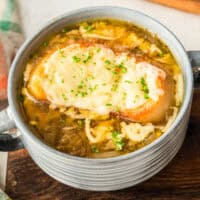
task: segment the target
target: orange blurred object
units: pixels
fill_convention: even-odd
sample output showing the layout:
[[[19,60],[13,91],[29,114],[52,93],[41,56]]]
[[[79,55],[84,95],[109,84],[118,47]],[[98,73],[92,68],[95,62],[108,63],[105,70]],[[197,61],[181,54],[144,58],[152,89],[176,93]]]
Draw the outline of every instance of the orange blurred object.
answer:
[[[157,3],[170,7],[182,10],[188,12],[190,12],[196,14],[200,14],[200,0],[147,0],[149,1]]]
[[[7,97],[7,84],[8,68],[7,63],[6,56],[3,45],[0,39],[0,100],[6,99]]]

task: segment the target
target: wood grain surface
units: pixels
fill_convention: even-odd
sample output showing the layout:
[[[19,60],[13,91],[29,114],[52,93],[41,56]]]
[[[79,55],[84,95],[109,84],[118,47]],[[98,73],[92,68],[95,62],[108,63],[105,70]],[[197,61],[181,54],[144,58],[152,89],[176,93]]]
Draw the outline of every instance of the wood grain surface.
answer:
[[[165,6],[171,7],[177,9],[184,10],[182,11],[190,12],[196,14],[200,14],[200,0],[149,0],[149,1],[161,4]]]
[[[185,142],[177,155],[169,165],[158,174],[149,180],[139,185],[123,190],[111,192],[94,192],[79,190],[62,184],[56,181],[44,173],[31,159],[26,150],[20,150],[9,153],[6,193],[14,200],[136,200],[147,200],[151,199],[162,200],[170,199],[175,200],[179,200],[200,199],[200,91],[196,90],[194,94],[193,104],[190,122]]]

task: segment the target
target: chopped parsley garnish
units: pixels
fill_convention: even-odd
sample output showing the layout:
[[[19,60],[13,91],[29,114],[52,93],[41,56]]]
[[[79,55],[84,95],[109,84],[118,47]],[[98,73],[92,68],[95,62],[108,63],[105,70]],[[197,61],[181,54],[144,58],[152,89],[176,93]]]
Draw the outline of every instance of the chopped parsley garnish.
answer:
[[[84,97],[88,95],[88,93],[86,92],[81,91],[77,91],[76,96]]]
[[[115,71],[111,72],[114,74],[112,75],[117,75],[119,73]]]
[[[90,53],[89,52],[86,56],[86,57],[83,61],[84,65],[85,64],[89,62],[89,59],[90,61],[92,57]]]
[[[122,137],[119,132],[115,130],[115,131],[112,132],[112,140],[115,145],[116,150],[120,151],[124,149],[123,148],[125,144]]]
[[[127,68],[125,67],[123,63],[120,63],[120,64],[116,66],[124,73],[128,72],[127,71]]]
[[[77,123],[79,127],[83,127],[84,125],[84,120],[79,120],[81,119],[77,120]]]
[[[91,32],[95,29],[92,25],[88,25],[88,24],[84,26],[84,28],[86,31],[87,32]]]
[[[63,80],[62,78],[61,83],[64,83],[64,79]]]
[[[87,76],[86,81],[90,80],[94,80],[96,78],[92,75],[88,75],[88,78]]]
[[[66,33],[67,31],[66,27],[65,29],[64,27],[62,30],[62,33]]]
[[[131,84],[132,82],[133,81],[127,80],[125,80],[125,82]]]
[[[84,97],[88,95],[86,84],[82,79],[81,82],[78,84],[77,89],[75,95],[76,96]]]
[[[94,76],[92,75],[88,75],[88,77],[80,81],[80,82],[77,86],[76,90],[74,91],[74,95],[77,96],[84,97],[90,94],[96,90],[99,86],[98,84],[92,85],[91,86],[89,81],[94,79]]]
[[[68,99],[64,93],[62,93],[62,97],[64,100],[65,101],[69,100]]]
[[[43,46],[46,47],[47,47],[49,43],[50,42],[46,41],[44,43],[43,41]]]
[[[60,49],[59,50],[60,56],[64,58],[66,57],[64,53],[64,50]]]
[[[78,63],[82,60],[78,57],[76,56],[74,56],[72,57],[73,61],[73,62]]]
[[[116,90],[117,92],[118,84],[113,84],[112,88],[110,89],[115,92]]]
[[[149,99],[149,91],[148,86],[144,77],[142,77],[139,82],[141,86],[142,90],[144,93],[144,97],[145,99]]]
[[[149,95],[146,93],[144,93],[144,97],[145,99],[149,99]]]
[[[98,53],[102,50],[100,48],[97,48],[96,52]]]
[[[52,84],[54,81],[54,77],[53,77],[48,81]]]
[[[120,111],[120,107],[118,106],[116,106],[115,109],[116,112],[119,112]]]
[[[91,148],[92,153],[99,153],[99,150],[94,144]]]
[[[127,93],[125,92],[123,92],[123,96],[122,99],[125,100],[127,95]]]
[[[134,98],[133,103],[136,103],[137,99],[138,101],[139,95],[136,95]]]
[[[110,71],[111,69],[111,68],[106,66],[106,69]]]
[[[112,105],[111,103],[106,103],[105,105],[109,107],[113,106]]]
[[[94,91],[98,88],[98,84],[97,84],[93,87],[89,87],[89,89],[92,93]]]
[[[109,60],[105,60],[105,64],[110,65],[111,63],[111,61]]]

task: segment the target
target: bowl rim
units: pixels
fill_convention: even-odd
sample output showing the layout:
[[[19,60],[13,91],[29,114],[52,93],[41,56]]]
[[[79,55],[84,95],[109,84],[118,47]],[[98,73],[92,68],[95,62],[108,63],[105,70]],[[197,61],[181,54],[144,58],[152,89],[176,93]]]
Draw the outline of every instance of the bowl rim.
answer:
[[[179,40],[172,31],[171,31],[164,25],[155,19],[139,11],[132,9],[124,7],[116,6],[93,6],[89,7],[82,8],[67,12],[54,18],[50,20],[37,30],[30,38],[25,41],[18,51],[11,66],[8,81],[8,97],[9,107],[11,110],[13,118],[17,126],[22,132],[22,140],[24,135],[28,135],[34,142],[38,144],[46,150],[50,151],[51,153],[56,154],[67,159],[74,160],[82,162],[90,162],[99,164],[104,163],[116,162],[136,157],[151,149],[153,147],[159,144],[168,136],[173,133],[173,131],[180,123],[189,108],[190,103],[192,98],[193,86],[193,78],[191,66],[188,56],[185,49]],[[182,53],[182,56],[184,56],[186,67],[189,73],[185,75],[187,80],[187,85],[185,84],[185,91],[183,102],[181,106],[177,116],[175,120],[168,130],[164,133],[158,138],[149,144],[135,151],[127,153],[128,154],[120,155],[115,157],[103,158],[96,158],[80,157],[71,155],[57,150],[49,146],[43,142],[28,129],[27,125],[22,121],[21,117],[16,108],[17,101],[13,93],[14,88],[13,88],[12,84],[14,77],[14,71],[18,65],[18,61],[23,54],[26,50],[27,46],[33,42],[41,33],[43,31],[47,28],[51,26],[64,18],[73,15],[78,15],[84,12],[89,12],[97,10],[103,10],[106,9],[113,9],[117,10],[133,12],[142,17],[155,22],[159,26],[165,29],[166,32],[171,35],[176,42],[176,44]]]

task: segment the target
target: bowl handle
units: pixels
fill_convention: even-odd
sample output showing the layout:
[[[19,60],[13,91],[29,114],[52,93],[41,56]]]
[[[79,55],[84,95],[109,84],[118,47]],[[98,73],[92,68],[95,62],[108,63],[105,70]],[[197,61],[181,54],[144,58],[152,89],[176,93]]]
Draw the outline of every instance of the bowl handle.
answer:
[[[20,133],[18,129],[16,127],[11,115],[9,107],[0,112],[0,151],[12,151],[23,148],[23,144],[20,138]]]
[[[200,51],[189,51],[187,52],[191,63],[193,72],[194,80],[194,87],[196,88],[200,88]]]

